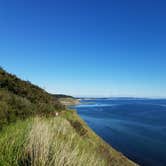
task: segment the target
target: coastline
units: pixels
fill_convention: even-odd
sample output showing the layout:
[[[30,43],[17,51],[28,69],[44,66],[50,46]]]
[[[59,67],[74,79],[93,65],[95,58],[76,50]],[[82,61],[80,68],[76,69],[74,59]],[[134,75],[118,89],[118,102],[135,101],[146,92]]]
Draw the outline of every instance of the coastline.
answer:
[[[89,125],[79,116],[76,109],[74,109],[74,111],[73,115],[80,123],[82,128],[86,128],[84,129],[88,130],[89,135],[88,135],[91,140],[95,143],[99,145],[99,147],[102,147],[102,151],[104,155],[106,155],[108,162],[110,162],[110,165],[112,165],[112,161],[114,160],[120,164],[118,165],[129,166],[138,166],[138,164],[131,160],[127,157],[121,152],[112,147],[112,146],[105,141],[91,129]],[[70,109],[70,106],[74,106],[82,104],[87,104],[81,102],[81,99],[76,99],[74,98],[75,102],[67,102],[67,103],[66,107],[71,111],[73,112],[73,110]],[[64,101],[63,105],[65,103]],[[73,104],[74,103],[76,104]]]
[[[128,158],[121,152],[112,147],[112,146],[105,141],[91,129],[85,121],[79,116],[75,110],[68,110],[73,112],[73,114],[72,116],[77,119],[80,123],[82,128],[86,129],[88,132],[88,136],[93,142],[93,143],[98,145],[99,151],[100,152],[102,152],[107,159],[110,164],[110,166],[113,165],[121,166],[119,165],[128,166],[138,166],[140,165],[136,163]]]
[[[66,106],[66,107],[71,106],[77,105],[81,104],[80,100],[75,98],[67,97],[65,98],[61,97],[63,98],[59,98],[60,103]]]

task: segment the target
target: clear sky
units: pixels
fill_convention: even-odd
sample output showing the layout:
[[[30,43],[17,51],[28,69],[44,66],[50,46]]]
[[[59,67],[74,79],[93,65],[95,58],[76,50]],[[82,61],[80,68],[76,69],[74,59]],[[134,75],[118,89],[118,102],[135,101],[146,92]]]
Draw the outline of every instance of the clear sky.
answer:
[[[0,0],[0,63],[2,67],[22,78],[38,85],[53,93],[62,93],[77,96],[127,96],[150,97],[166,97],[166,0],[69,0]]]

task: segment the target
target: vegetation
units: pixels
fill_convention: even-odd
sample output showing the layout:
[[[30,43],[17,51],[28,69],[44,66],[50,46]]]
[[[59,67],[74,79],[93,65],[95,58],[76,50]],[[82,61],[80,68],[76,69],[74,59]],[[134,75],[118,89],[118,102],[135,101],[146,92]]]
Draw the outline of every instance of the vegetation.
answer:
[[[48,93],[42,89],[37,86],[32,84],[28,81],[24,81],[16,77],[16,76],[6,72],[6,71],[1,68],[0,69],[0,89],[4,89],[9,91],[13,93],[14,94],[27,99],[31,102],[36,104],[37,103],[43,103],[52,105],[54,108],[60,110],[64,108],[60,103],[58,100],[58,98],[54,96],[54,97],[52,96]]]
[[[0,93],[0,129],[2,129],[2,126],[11,122],[15,122],[18,118],[23,119],[24,119],[35,113],[35,110],[37,113],[37,109],[36,105],[32,104],[30,101],[25,98],[23,98],[13,94],[6,90],[1,90]]]
[[[52,96],[48,93],[46,92],[42,89],[32,84],[28,81],[24,81],[18,78],[14,75],[8,73],[1,68],[0,69],[0,130],[4,124],[8,124],[8,123],[16,121],[18,118],[23,119],[24,119],[30,116],[39,115],[44,115],[46,116],[53,115],[55,111],[60,111],[66,108],[65,107],[65,106],[60,103],[58,99],[58,98]]]
[[[50,166],[54,165],[59,166],[65,165],[86,166],[106,165],[106,161],[102,159],[100,155],[95,150],[95,146],[89,146],[89,142],[85,140],[76,133],[67,120],[58,117],[56,118],[48,119],[44,118],[40,118],[28,119],[27,121],[23,121],[7,127],[0,136],[0,147],[2,147],[0,150],[0,163],[3,165],[11,165],[15,166],[20,165],[31,165]],[[9,138],[15,136],[12,140]]]
[[[64,105],[67,106],[76,105],[80,104],[80,101],[78,99],[74,98],[59,98],[59,102]]]
[[[60,103],[66,106],[68,106],[80,104],[80,103],[79,99],[75,98],[71,96],[59,94],[52,94],[52,96],[59,100]]]
[[[53,94],[51,95],[55,97],[56,98],[60,98],[58,99],[63,98],[73,98],[74,100],[74,97],[72,96],[61,94]]]
[[[135,165],[134,163],[112,148],[103,141],[94,133],[88,127],[78,116],[75,111],[67,110],[59,101],[59,97],[53,96],[36,86],[27,81],[20,80],[20,79],[13,75],[8,73],[2,69],[0,69],[0,166],[77,166],[105,166],[109,165],[118,166],[122,165],[125,166]],[[56,116],[56,112],[58,112],[58,116]]]

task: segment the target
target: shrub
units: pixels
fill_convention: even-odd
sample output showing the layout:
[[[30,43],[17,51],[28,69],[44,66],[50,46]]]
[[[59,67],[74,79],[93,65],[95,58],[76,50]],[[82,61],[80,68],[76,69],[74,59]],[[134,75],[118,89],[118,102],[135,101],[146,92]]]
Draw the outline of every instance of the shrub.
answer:
[[[5,102],[1,101],[0,104],[0,129],[2,129],[2,127],[5,123],[6,125],[8,121],[7,118],[8,110],[8,106]]]
[[[37,111],[36,106],[30,102],[30,101],[25,98],[20,97],[9,92],[10,91],[0,90],[0,121],[1,129],[4,124],[8,124],[8,123],[16,121],[18,118],[23,119],[24,119],[29,116],[34,114],[36,110],[37,113]]]
[[[84,128],[82,124],[78,121],[73,121],[71,120],[69,121],[71,125],[76,131],[80,136],[87,136],[88,130]]]
[[[53,113],[54,111],[55,113],[55,109],[53,105],[44,103],[38,103],[37,105],[38,113],[44,115],[48,115]]]

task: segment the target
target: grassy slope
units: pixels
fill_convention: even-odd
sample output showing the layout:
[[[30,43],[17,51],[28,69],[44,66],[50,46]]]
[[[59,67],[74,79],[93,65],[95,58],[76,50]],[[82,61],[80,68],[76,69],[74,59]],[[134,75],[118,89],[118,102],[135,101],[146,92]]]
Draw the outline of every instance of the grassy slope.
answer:
[[[106,161],[102,159],[100,155],[95,151],[94,146],[88,146],[91,144],[87,140],[83,140],[83,138],[78,135],[69,123],[68,121],[63,118],[58,117],[49,119],[45,118],[37,118],[31,119],[17,123],[13,125],[8,126],[3,132],[0,137],[0,146],[2,147],[0,150],[0,163],[3,165],[11,165],[15,166],[20,164],[25,165],[26,162],[30,165],[38,165],[42,166],[51,165],[49,166],[56,165],[56,166],[69,165],[82,166],[87,165],[91,166],[92,165],[106,165]],[[9,139],[14,136],[15,136],[13,140]]]
[[[66,108],[59,102],[58,98],[52,96],[48,93],[42,89],[32,84],[28,81],[24,81],[11,74],[0,68],[0,128],[1,130],[2,126],[10,123],[15,121],[19,118],[20,119],[24,119],[30,116],[39,115],[44,115],[46,116],[54,114],[55,111],[60,111]]]
[[[75,111],[64,110],[65,107],[59,103],[58,99],[53,97],[43,90],[29,82],[23,81],[17,78],[17,77],[6,72],[2,69],[0,69],[0,140],[0,166],[32,165],[33,166],[50,166],[54,165],[59,166],[65,165],[66,166],[90,166],[94,165],[98,166],[113,165],[118,166],[122,165],[125,166],[134,165],[134,163],[129,160],[104,142],[92,131],[88,127],[78,116]],[[54,116],[56,111],[59,111],[59,117]]]
[[[79,166],[103,166],[112,165],[119,166],[121,165],[126,166],[135,165],[122,155],[110,147],[105,143],[88,128],[79,118],[74,112],[68,113],[62,112],[60,116],[52,118],[38,117],[30,118],[25,121],[18,121],[17,123],[11,124],[7,126],[1,131],[0,138],[0,165],[6,166],[9,165],[15,166],[20,165],[46,166],[50,166],[54,165],[59,166],[65,165],[70,166],[70,165]],[[82,124],[78,128],[71,123],[71,121]],[[74,118],[71,117],[74,116]]]

